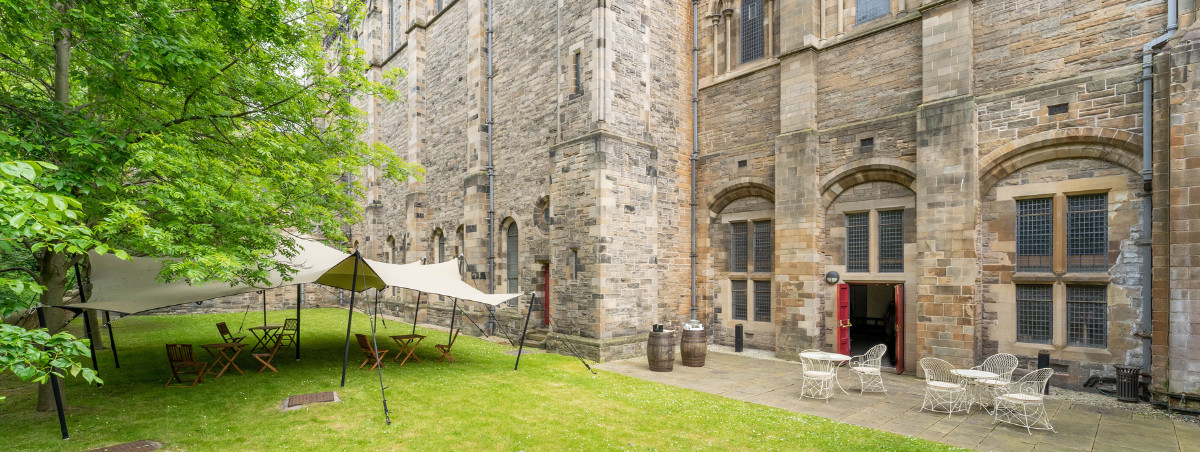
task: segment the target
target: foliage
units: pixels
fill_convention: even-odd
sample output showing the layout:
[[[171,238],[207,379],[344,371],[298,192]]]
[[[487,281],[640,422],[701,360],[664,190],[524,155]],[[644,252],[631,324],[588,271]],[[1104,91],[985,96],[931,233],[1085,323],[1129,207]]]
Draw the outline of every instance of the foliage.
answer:
[[[44,383],[49,379],[51,374],[63,377],[63,369],[74,377],[80,376],[90,383],[101,383],[94,369],[84,367],[73,357],[91,357],[87,343],[66,332],[60,332],[51,336],[45,329],[29,330],[12,325],[2,324],[0,328],[0,373],[10,371],[24,381]]]
[[[159,441],[170,450],[331,450],[903,450],[950,450],[945,445],[602,371],[593,377],[574,357],[547,353],[522,356],[519,371],[513,372],[512,347],[466,336],[468,325],[454,345],[455,363],[438,362],[434,344],[445,343],[447,332],[419,327],[416,333],[428,336],[415,350],[422,362],[411,360],[399,367],[389,352],[382,372],[392,423],[384,424],[377,372],[356,368],[363,358],[353,341],[345,387],[339,387],[347,312],[341,309],[304,309],[301,321],[301,360],[294,360],[292,348],[281,349],[273,362],[280,372],[255,373],[257,362],[244,351],[235,361],[245,372],[244,376],[232,371],[192,388],[163,388],[170,375],[163,351],[163,343],[205,344],[220,341],[213,323],[223,321],[236,331],[243,313],[128,317],[114,323],[122,368],[113,370],[111,356],[99,354],[106,382],[103,388],[79,387],[72,390],[71,441],[61,441],[54,418],[21,409],[33,403],[31,390],[0,383],[0,391],[11,388],[8,406],[0,410],[0,435],[13,450],[87,450],[140,439]],[[315,405],[280,413],[280,402],[289,396],[335,390],[342,402]],[[397,350],[388,336],[412,332],[410,324],[392,321],[376,325],[379,348]],[[369,319],[360,313],[353,316],[352,333],[371,334]],[[268,312],[271,324],[295,316],[294,310]],[[263,320],[260,314],[251,313],[245,327]],[[212,360],[197,347],[197,358]]]

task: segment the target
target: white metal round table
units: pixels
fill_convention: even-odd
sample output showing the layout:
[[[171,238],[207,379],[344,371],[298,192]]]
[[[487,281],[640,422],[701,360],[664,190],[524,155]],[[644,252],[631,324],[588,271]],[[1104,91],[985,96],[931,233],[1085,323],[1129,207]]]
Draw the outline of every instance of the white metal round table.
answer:
[[[849,394],[840,383],[837,370],[840,366],[840,364],[849,361],[851,357],[843,354],[826,352],[802,352],[799,356],[807,359],[831,361],[838,364],[834,366],[834,380],[840,390],[849,396]]]
[[[953,369],[950,373],[963,378],[969,380],[967,387],[968,407],[968,414],[975,403],[986,409],[990,401],[990,392],[986,391],[978,382],[978,380],[987,379],[994,379],[1000,376],[995,373],[986,371],[971,369]]]

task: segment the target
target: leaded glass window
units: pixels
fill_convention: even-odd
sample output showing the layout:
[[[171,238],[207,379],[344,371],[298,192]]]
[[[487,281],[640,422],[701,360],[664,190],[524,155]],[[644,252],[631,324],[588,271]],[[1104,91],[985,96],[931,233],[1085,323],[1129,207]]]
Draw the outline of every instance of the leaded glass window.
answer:
[[[767,272],[771,271],[772,260],[773,256],[772,249],[772,226],[770,221],[753,221],[754,235],[754,272]]]
[[[764,44],[763,0],[743,0],[741,8],[741,41],[742,47],[741,62],[745,63],[763,58]]]
[[[518,286],[519,272],[519,238],[517,225],[514,223],[509,225],[506,232],[506,268],[508,285],[507,288],[511,291],[515,292]]]
[[[1017,200],[1016,243],[1016,271],[1050,271],[1052,263],[1053,235],[1053,198],[1038,198]]]
[[[747,280],[731,280],[732,309],[732,318],[735,320],[747,320]]]
[[[1108,248],[1107,225],[1108,206],[1106,194],[1102,193],[1067,197],[1067,271],[1108,271],[1107,257]]]
[[[730,223],[731,231],[730,264],[730,271],[735,272],[746,272],[748,269],[748,224],[744,222]]]
[[[856,7],[856,23],[862,23],[890,14],[890,0],[858,0]]]
[[[760,281],[754,281],[754,321],[760,321],[767,322],[771,321],[771,285],[770,281]]]
[[[869,213],[865,212],[859,213],[846,214],[847,225],[846,229],[847,239],[847,272],[869,272]]]
[[[903,272],[903,210],[891,210],[889,211],[879,211],[878,216],[878,260],[879,272]]]
[[[1052,317],[1053,303],[1052,298],[1053,286],[1046,284],[1021,284],[1016,286],[1017,328],[1017,340],[1021,342],[1040,343],[1050,343],[1052,336]]]
[[[1090,347],[1106,347],[1107,323],[1107,301],[1106,286],[1070,285],[1067,288],[1067,345]]]

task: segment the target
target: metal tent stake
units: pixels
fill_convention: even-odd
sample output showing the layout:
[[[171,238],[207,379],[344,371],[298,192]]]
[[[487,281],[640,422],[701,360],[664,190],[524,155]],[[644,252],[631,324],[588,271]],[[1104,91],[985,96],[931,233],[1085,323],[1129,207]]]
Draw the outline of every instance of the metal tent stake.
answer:
[[[359,254],[357,249],[354,254],[355,260],[354,267],[352,273],[352,279],[350,303],[348,313],[348,317],[345,341],[345,346],[343,366],[341,382],[341,387],[344,387],[345,383],[349,349],[349,338],[351,330],[355,293],[358,274],[358,264]]]
[[[293,340],[296,350],[296,360],[300,360],[300,328],[301,306],[303,297],[304,285],[299,283],[297,286],[296,313],[296,327],[295,336]]]
[[[514,368],[515,372],[518,368],[521,355],[523,351],[523,346],[527,332],[528,325],[533,306],[537,299],[536,296],[536,292],[530,292],[531,298],[520,341],[520,344],[516,361]]]
[[[53,368],[51,368],[51,373],[50,378],[56,406],[62,439],[69,439],[68,431],[65,416],[65,412],[58,378],[53,372]],[[36,309],[39,325],[43,329],[47,327],[42,306]]]

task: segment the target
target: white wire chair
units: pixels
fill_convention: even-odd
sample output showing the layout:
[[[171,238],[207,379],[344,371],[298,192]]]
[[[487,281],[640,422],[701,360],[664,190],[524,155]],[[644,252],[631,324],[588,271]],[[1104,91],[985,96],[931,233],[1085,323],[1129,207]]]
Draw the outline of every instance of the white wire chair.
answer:
[[[1031,429],[1040,429],[1054,431],[1044,405],[1044,392],[1049,380],[1054,373],[1052,368],[1042,368],[1027,374],[1019,380],[1008,385],[1003,395],[995,397],[994,422],[1003,422],[1025,427],[1031,436]]]
[[[950,373],[954,368],[951,364],[938,358],[928,357],[921,359],[919,363],[924,372],[926,381],[925,394],[922,410],[947,413],[950,417],[954,412],[968,410],[963,406],[966,399],[966,387],[962,379]]]
[[[835,376],[834,364],[826,352],[811,349],[801,352],[802,378],[801,397],[806,397],[828,400],[833,394],[833,387]]]
[[[874,346],[864,354],[851,357],[849,364],[850,369],[860,378],[860,395],[866,392],[882,392],[887,393],[881,375],[881,359],[887,349],[886,344],[879,344]]]
[[[1005,393],[1004,388],[1010,384],[1012,375],[1018,365],[1018,360],[1016,356],[1008,353],[1000,353],[988,357],[981,365],[972,368],[972,370],[980,370],[997,374],[997,378],[985,378],[972,381],[982,396],[977,398],[981,401],[991,402],[995,397]]]

